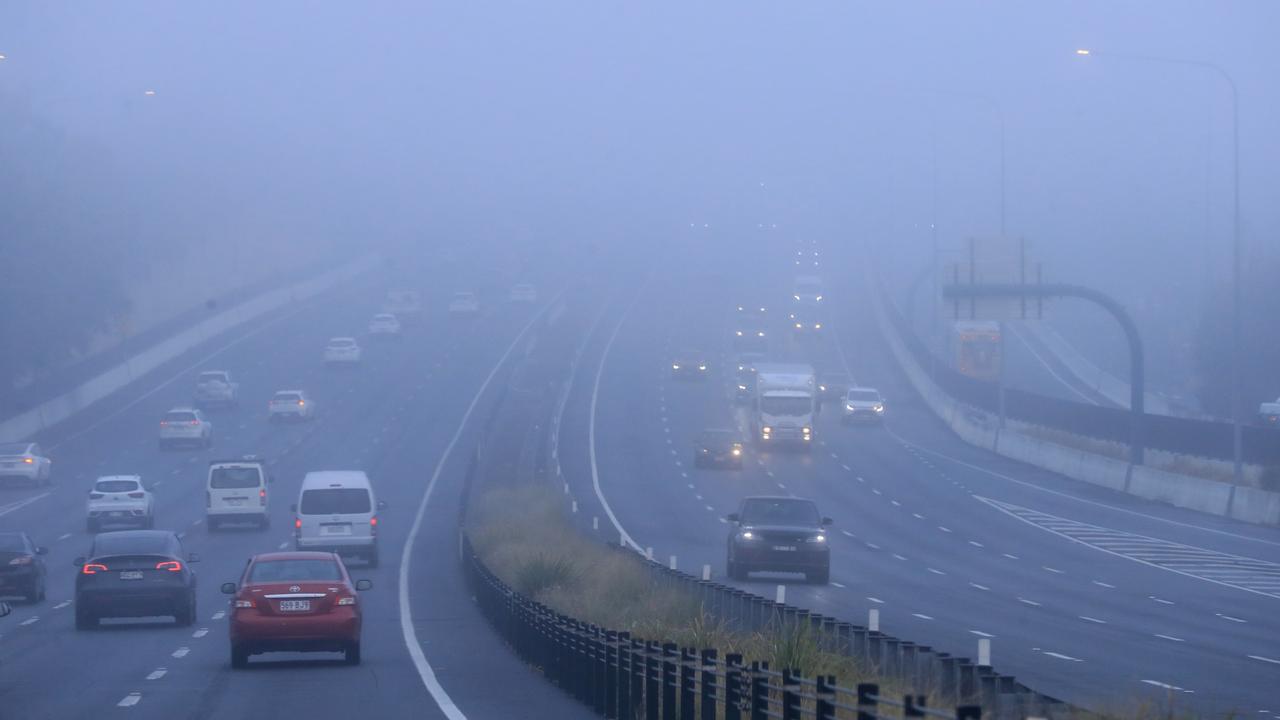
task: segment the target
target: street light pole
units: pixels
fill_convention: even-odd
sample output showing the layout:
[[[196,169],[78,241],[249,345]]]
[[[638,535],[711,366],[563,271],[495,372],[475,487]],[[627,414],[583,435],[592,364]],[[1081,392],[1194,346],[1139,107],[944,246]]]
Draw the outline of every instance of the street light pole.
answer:
[[[1084,57],[1099,55],[1106,57],[1193,67],[1209,70],[1224,79],[1231,93],[1232,125],[1232,187],[1233,203],[1232,226],[1232,272],[1231,369],[1232,381],[1230,407],[1233,436],[1233,480],[1238,486],[1243,480],[1241,404],[1242,400],[1242,280],[1242,245],[1240,232],[1239,155],[1239,132],[1238,91],[1235,81],[1221,66],[1207,61],[1172,58],[1113,52],[1100,53],[1090,49],[1076,49],[1076,55]]]

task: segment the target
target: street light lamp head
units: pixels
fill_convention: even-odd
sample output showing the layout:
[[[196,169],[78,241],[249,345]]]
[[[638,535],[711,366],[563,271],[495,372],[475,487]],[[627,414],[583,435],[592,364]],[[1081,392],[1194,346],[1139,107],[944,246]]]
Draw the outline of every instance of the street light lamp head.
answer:
[[[1080,56],[1087,56],[1091,55],[1091,50],[1084,48],[1076,49],[1075,53]]]
[[[152,96],[156,95],[156,91],[149,89],[145,91],[144,90],[144,95],[148,96]]]

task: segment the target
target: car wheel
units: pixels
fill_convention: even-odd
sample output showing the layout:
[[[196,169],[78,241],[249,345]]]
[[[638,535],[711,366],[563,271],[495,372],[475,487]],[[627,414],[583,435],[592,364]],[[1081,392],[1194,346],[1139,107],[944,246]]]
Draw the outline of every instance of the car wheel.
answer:
[[[230,653],[230,664],[233,669],[244,669],[248,667],[249,654],[248,650],[242,647],[232,645]]]
[[[359,642],[348,645],[345,649],[344,654],[345,663],[349,665],[359,665],[361,661],[361,647]]]
[[[195,621],[197,610],[194,593],[191,593],[188,597],[185,604],[175,612],[175,620],[179,626],[186,627],[193,625]]]
[[[75,615],[75,624],[77,630],[89,630],[98,628],[99,620],[95,615],[87,609],[81,607],[77,604]]]

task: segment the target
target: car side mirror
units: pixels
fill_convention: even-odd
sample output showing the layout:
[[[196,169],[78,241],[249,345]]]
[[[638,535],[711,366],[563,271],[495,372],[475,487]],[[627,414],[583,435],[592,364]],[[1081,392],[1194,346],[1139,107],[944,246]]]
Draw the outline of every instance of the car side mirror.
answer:
[[[198,563],[200,560],[199,555],[195,553],[189,553],[187,563]]]
[[[822,517],[822,526],[830,526],[833,522],[832,518],[828,517]]]
[[[378,509],[384,509],[388,506],[387,505],[386,501],[382,500],[378,500],[377,505]]]
[[[727,520],[731,522],[739,522],[740,518],[739,513],[731,513],[727,515]]]
[[[361,591],[370,590],[372,587],[372,582],[367,579],[361,579],[356,581],[355,587],[357,591]]]
[[[38,555],[45,555],[48,551],[47,547],[41,546],[37,546],[35,549],[35,553]]]
[[[230,582],[226,582],[221,585],[221,593],[229,595],[237,593],[237,587],[236,583]]]
[[[295,504],[291,504],[290,507],[291,511],[296,513],[298,509],[298,507],[296,503]]]
[[[73,561],[73,565],[77,567],[81,567],[85,565],[86,559],[84,556],[77,556]]]

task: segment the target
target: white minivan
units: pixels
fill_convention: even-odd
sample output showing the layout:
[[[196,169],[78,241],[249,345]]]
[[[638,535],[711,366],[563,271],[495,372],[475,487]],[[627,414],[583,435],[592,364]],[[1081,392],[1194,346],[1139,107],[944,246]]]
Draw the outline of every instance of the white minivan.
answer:
[[[252,455],[237,460],[216,460],[209,463],[206,485],[206,520],[208,530],[213,531],[227,523],[252,523],[262,528],[270,527],[268,483],[272,480],[264,462]]]
[[[306,474],[303,480],[298,501],[293,507],[295,514],[295,548],[300,551],[322,551],[361,556],[371,568],[378,565],[377,527],[379,522],[377,511],[386,505],[377,501],[369,479],[363,471],[314,471]]]

